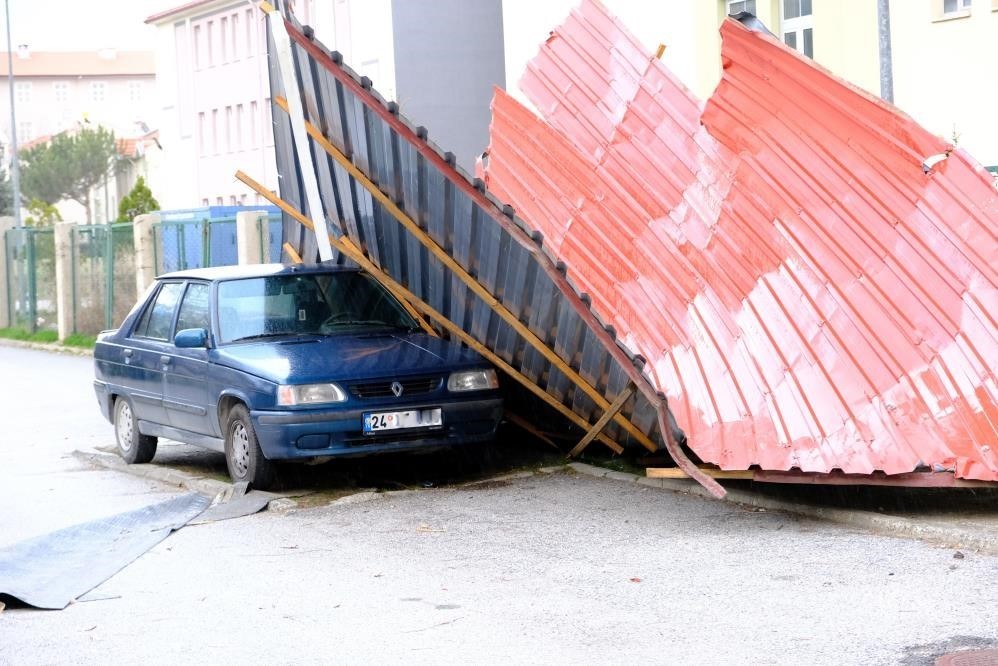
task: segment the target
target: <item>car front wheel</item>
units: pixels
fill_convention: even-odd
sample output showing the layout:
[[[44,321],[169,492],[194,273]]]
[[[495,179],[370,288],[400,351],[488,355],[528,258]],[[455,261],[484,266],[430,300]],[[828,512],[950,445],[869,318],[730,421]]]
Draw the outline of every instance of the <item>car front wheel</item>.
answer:
[[[227,421],[225,443],[226,462],[230,476],[235,482],[247,482],[253,488],[264,490],[272,485],[276,476],[275,464],[264,457],[258,443],[247,408],[243,405],[236,405],[230,410]]]
[[[144,435],[139,432],[138,423],[128,399],[120,395],[115,401],[114,408],[114,424],[118,453],[129,464],[147,463],[154,457],[157,447],[157,438],[152,436]]]

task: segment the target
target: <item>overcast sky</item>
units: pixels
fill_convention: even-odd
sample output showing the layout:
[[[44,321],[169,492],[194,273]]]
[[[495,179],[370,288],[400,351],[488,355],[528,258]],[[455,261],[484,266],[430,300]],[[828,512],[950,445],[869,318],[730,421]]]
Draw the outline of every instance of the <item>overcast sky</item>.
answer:
[[[102,48],[116,48],[120,50],[154,50],[154,28],[143,23],[147,17],[162,10],[186,4],[187,0],[100,0],[96,3],[79,0],[4,0],[10,4],[11,42],[15,45],[27,43],[32,50],[61,51],[96,50]],[[6,25],[4,22],[0,32],[0,48],[6,50]],[[0,13],[0,24],[4,17]]]

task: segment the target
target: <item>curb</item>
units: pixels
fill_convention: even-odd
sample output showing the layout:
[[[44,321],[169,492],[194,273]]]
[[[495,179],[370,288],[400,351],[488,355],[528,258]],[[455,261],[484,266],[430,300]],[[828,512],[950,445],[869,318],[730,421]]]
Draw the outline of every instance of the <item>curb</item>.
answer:
[[[957,547],[998,555],[998,537],[959,527],[951,527],[922,523],[914,519],[866,511],[812,506],[783,501],[738,489],[727,488],[727,497],[721,501],[750,508],[781,512],[839,524],[868,531],[904,538],[912,538],[948,547]],[[679,479],[655,479],[624,472],[610,470],[583,463],[571,462],[566,467],[583,474],[696,496],[717,501],[707,491],[694,481]]]
[[[56,343],[46,343],[0,338],[0,346],[37,350],[86,357],[93,357],[93,350],[79,347],[72,347],[63,345]]]
[[[75,450],[72,455],[76,458],[91,465],[113,471],[121,472],[160,482],[167,485],[176,486],[214,498],[227,493],[231,495],[234,489],[233,484],[189,474],[172,469],[149,464],[139,464],[129,465],[116,455],[93,453]]]

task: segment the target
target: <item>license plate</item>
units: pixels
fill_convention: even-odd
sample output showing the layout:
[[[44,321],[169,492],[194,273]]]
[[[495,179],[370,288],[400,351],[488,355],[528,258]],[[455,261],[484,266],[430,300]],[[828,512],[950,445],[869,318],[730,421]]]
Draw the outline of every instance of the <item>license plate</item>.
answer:
[[[442,414],[440,408],[391,412],[367,413],[363,414],[363,434],[370,434],[383,431],[402,429],[438,426],[442,425]]]

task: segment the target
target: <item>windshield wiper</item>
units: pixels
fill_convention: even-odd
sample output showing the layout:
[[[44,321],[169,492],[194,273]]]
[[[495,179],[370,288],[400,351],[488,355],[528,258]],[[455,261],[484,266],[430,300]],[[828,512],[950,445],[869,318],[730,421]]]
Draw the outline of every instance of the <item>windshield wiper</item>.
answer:
[[[327,327],[350,326],[381,326],[393,328],[408,328],[400,324],[388,322],[381,320],[343,320],[341,321],[335,321],[324,325]]]
[[[302,335],[300,333],[290,332],[271,332],[267,333],[262,333],[245,336],[226,341],[230,343],[275,337],[294,336]]]

